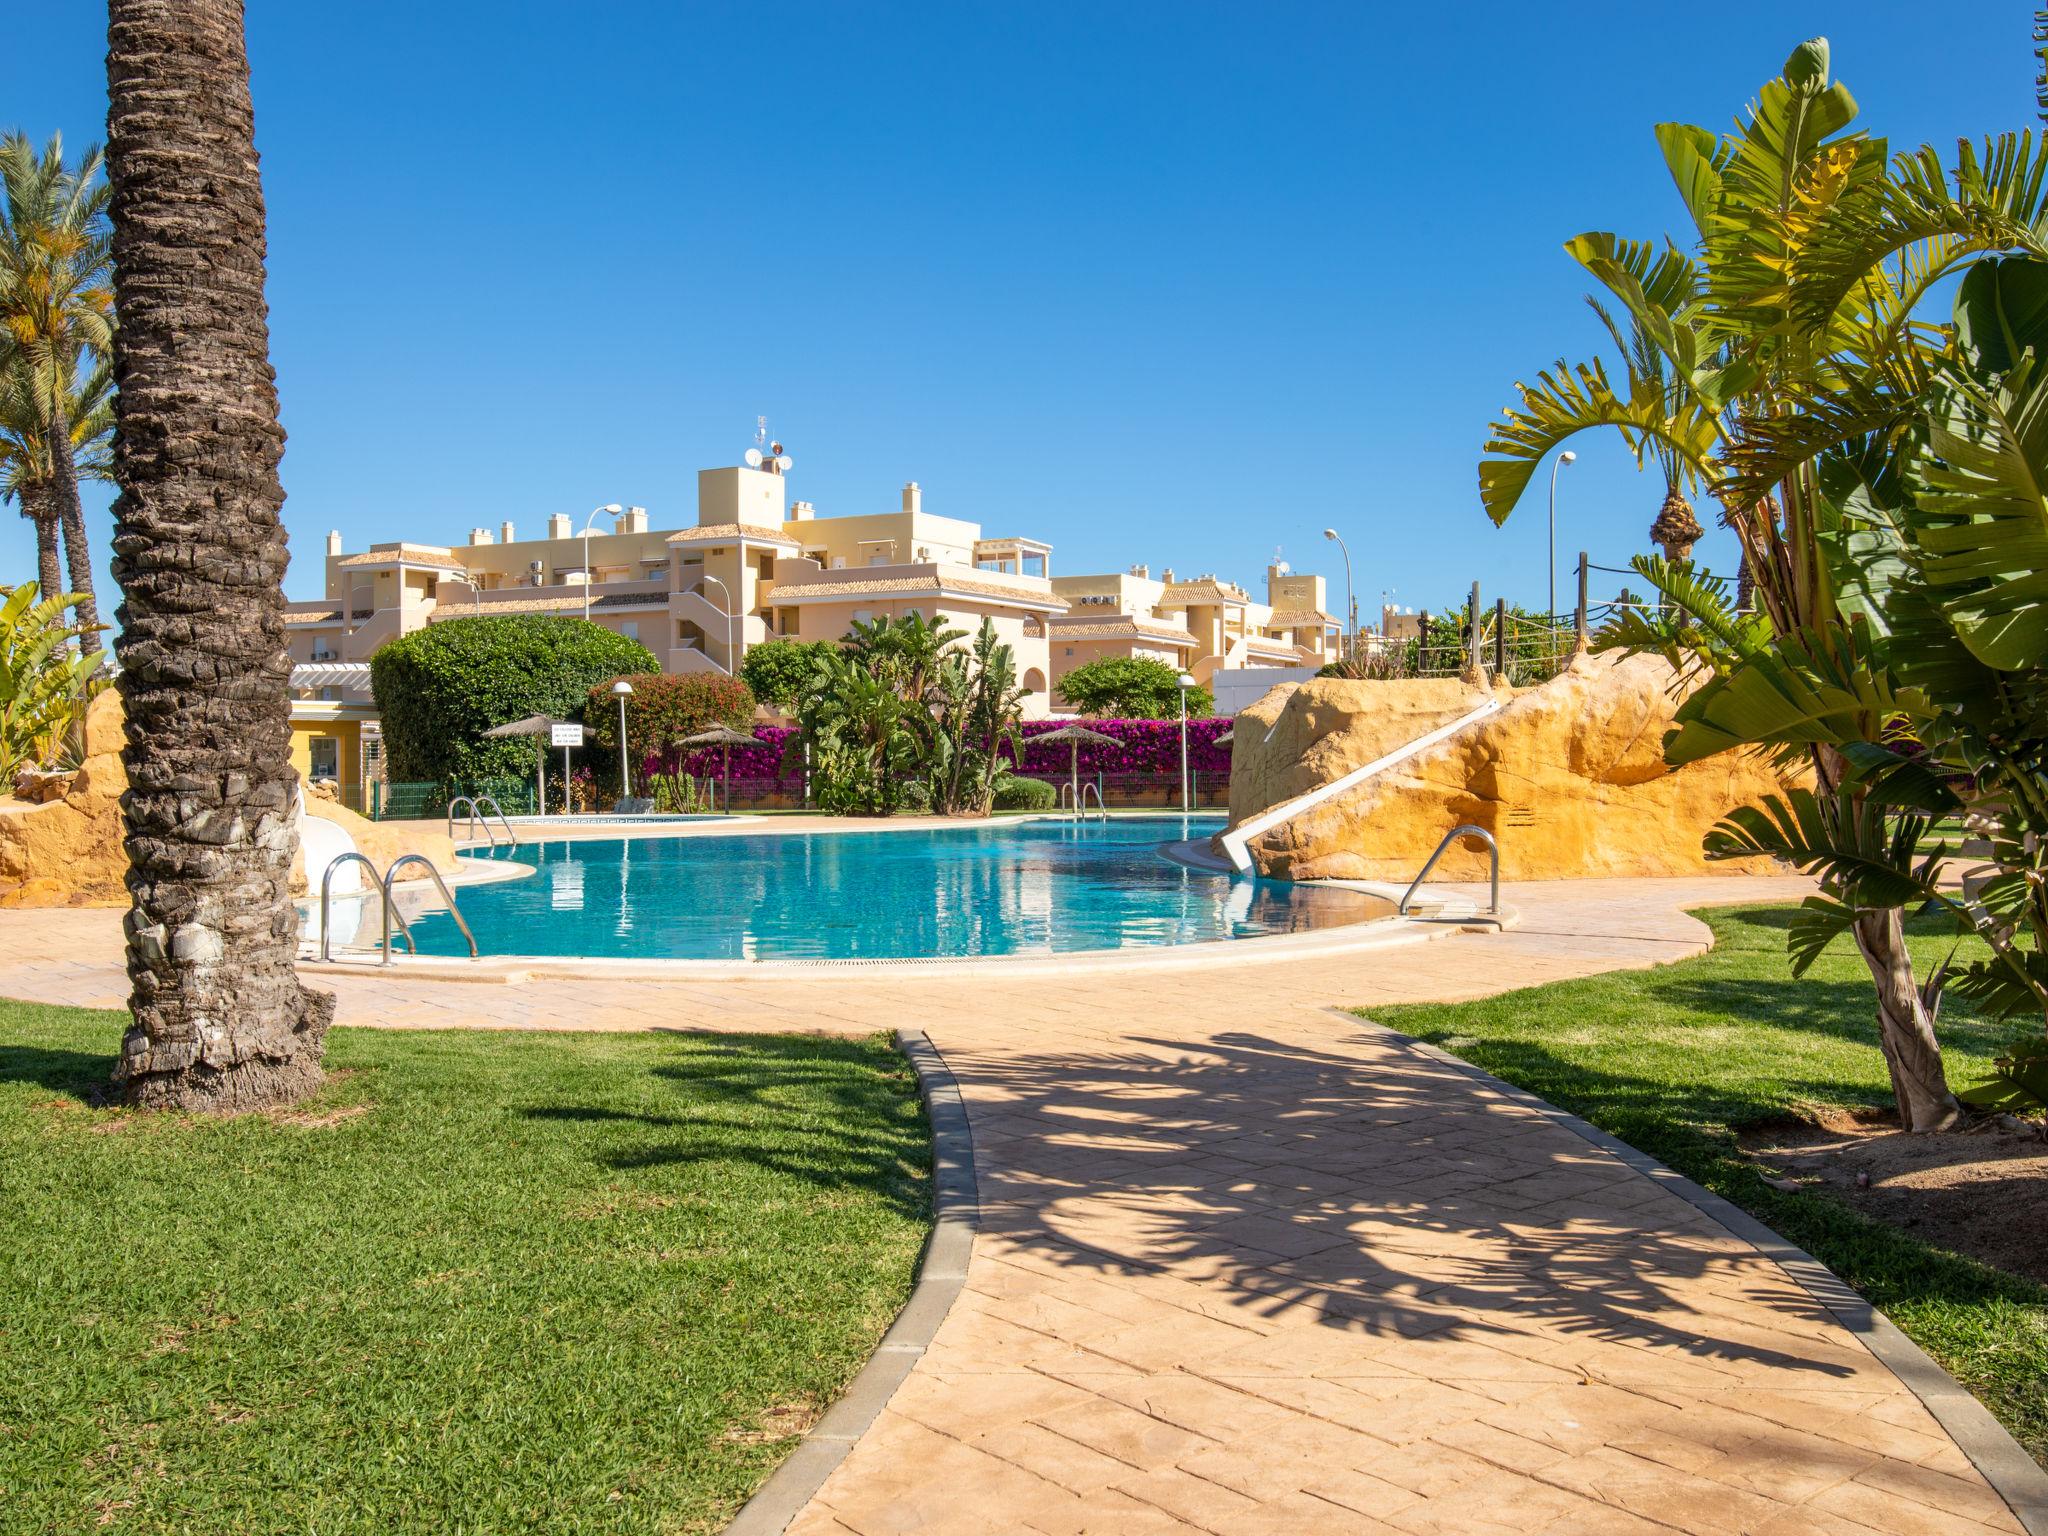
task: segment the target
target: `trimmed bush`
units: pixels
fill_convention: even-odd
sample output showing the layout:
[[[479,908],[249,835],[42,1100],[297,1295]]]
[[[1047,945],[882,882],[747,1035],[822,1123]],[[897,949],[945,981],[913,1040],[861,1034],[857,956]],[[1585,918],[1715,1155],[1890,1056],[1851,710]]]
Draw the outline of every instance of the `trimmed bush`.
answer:
[[[756,696],[742,680],[723,674],[663,674],[651,671],[627,676],[635,692],[626,699],[628,744],[636,764],[668,776],[678,772],[684,760],[695,756],[694,749],[677,749],[673,743],[720,723],[744,733],[751,728]],[[589,723],[592,741],[616,763],[619,703],[610,690],[617,679],[612,677],[590,688],[584,717]],[[708,751],[712,761],[721,761],[719,748]]]
[[[1085,715],[1139,719],[1178,719],[1181,709],[1180,671],[1165,663],[1152,658],[1106,657],[1070,670],[1057,685],[1061,698]],[[1191,717],[1207,716],[1214,708],[1213,696],[1206,685],[1187,689],[1186,710]]]
[[[1053,784],[1036,779],[1006,775],[996,781],[993,788],[992,809],[999,811],[1029,811],[1048,810],[1055,807],[1058,792]]]
[[[532,775],[537,748],[533,739],[486,739],[486,730],[536,713],[567,720],[581,719],[591,688],[622,675],[655,671],[655,658],[641,644],[579,617],[489,616],[440,621],[382,646],[371,659],[372,690],[382,721],[390,779],[467,785],[488,777]]]

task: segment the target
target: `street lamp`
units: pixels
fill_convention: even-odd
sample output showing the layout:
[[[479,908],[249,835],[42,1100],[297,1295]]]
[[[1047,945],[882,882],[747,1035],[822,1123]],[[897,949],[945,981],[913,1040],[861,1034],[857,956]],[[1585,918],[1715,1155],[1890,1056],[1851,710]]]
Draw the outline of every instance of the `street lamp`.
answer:
[[[618,515],[624,510],[621,504],[608,504],[594,509],[587,518],[582,530],[584,605],[583,616],[587,621],[590,617],[590,589],[592,581],[589,547],[591,525],[599,515]]]
[[[631,799],[626,701],[635,691],[628,680],[621,678],[615,682],[611,690],[618,700],[619,708],[619,746],[622,792],[622,799]]]
[[[1556,564],[1555,541],[1556,522],[1555,517],[1557,476],[1561,468],[1576,462],[1576,453],[1567,449],[1554,461],[1549,490],[1549,553],[1548,557],[1549,585],[1547,622],[1552,629],[1554,642],[1557,607],[1555,599],[1555,572]]]
[[[723,611],[728,620],[728,669],[736,676],[738,669],[735,658],[736,642],[734,627],[736,616],[731,590],[720,578],[707,574],[700,578],[700,584],[717,585],[724,597]]]
[[[1356,609],[1352,589],[1352,574],[1347,545],[1334,528],[1324,528],[1323,533],[1325,538],[1338,543],[1343,554],[1346,576],[1346,593],[1348,624],[1347,631],[1346,654],[1347,659],[1356,653]]]
[[[1188,755],[1188,729],[1187,698],[1188,690],[1199,685],[1197,679],[1183,671],[1178,680],[1180,695],[1180,745],[1182,801],[1184,815],[1191,812],[1191,800]]]

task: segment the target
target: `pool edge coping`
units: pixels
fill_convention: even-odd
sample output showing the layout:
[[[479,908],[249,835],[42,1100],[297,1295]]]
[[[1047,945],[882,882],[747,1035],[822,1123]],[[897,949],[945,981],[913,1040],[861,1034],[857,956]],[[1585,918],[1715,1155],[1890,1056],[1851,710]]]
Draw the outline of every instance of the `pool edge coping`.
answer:
[[[922,1029],[898,1028],[894,1040],[915,1073],[932,1134],[933,1218],[909,1296],[865,1363],[814,1426],[725,1526],[720,1536],[779,1536],[811,1501],[872,1425],[919,1362],[965,1285],[978,1225],[979,1202],[971,1128],[960,1089],[941,1053]]]
[[[1586,1120],[1452,1053],[1337,1004],[1327,1010],[1353,1026],[1363,1025],[1482,1084],[1508,1100],[1557,1124],[1682,1200],[1771,1261],[1863,1347],[1919,1401],[2030,1536],[2048,1536],[2048,1474],[1980,1400],[1867,1299],[1816,1258],[1737,1205]]]

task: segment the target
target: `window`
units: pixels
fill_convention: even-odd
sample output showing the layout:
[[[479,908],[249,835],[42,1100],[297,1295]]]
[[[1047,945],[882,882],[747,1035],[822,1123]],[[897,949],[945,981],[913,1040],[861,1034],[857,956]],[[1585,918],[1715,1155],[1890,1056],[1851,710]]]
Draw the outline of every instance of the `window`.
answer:
[[[636,641],[640,638],[639,631],[639,625],[637,620],[627,620],[621,622],[620,631],[622,637]]]
[[[339,781],[340,743],[337,737],[317,736],[309,740],[310,777],[315,780],[325,779]]]

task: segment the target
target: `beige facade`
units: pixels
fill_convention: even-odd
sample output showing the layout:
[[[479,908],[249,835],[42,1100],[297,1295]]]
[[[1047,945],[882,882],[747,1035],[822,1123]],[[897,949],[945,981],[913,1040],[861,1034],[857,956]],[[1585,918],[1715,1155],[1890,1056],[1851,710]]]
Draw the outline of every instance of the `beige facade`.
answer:
[[[1220,669],[1320,666],[1337,655],[1337,621],[1328,613],[1324,577],[1268,566],[1265,602],[1257,601],[1242,587],[1209,574],[1183,580],[1167,568],[1157,580],[1143,564],[1122,573],[1056,577],[1051,585],[1070,604],[1066,613],[1049,625],[1054,684],[1071,669],[1108,656],[1149,657],[1180,665],[1204,684]]]
[[[915,614],[973,633],[986,617],[1015,654],[1028,717],[1057,708],[1056,681],[1073,667],[1107,656],[1148,656],[1189,670],[1205,682],[1217,668],[1317,664],[1335,653],[1323,579],[1269,567],[1265,602],[1212,575],[1185,581],[1141,567],[1110,576],[1051,576],[1051,545],[1021,536],[985,537],[977,522],[925,512],[917,483],[904,486],[896,510],[825,518],[808,501],[787,501],[787,479],[770,458],[763,467],[733,466],[699,471],[695,525],[655,530],[640,507],[606,507],[580,523],[560,513],[547,519],[544,537],[520,539],[512,522],[472,530],[460,545],[395,542],[345,554],[335,534],[328,539],[324,600],[289,604],[286,619],[295,663],[366,661],[383,643],[429,624],[477,615],[527,613],[581,615],[643,643],[669,673],[735,671],[748,648],[772,639],[837,640],[858,621]]]

